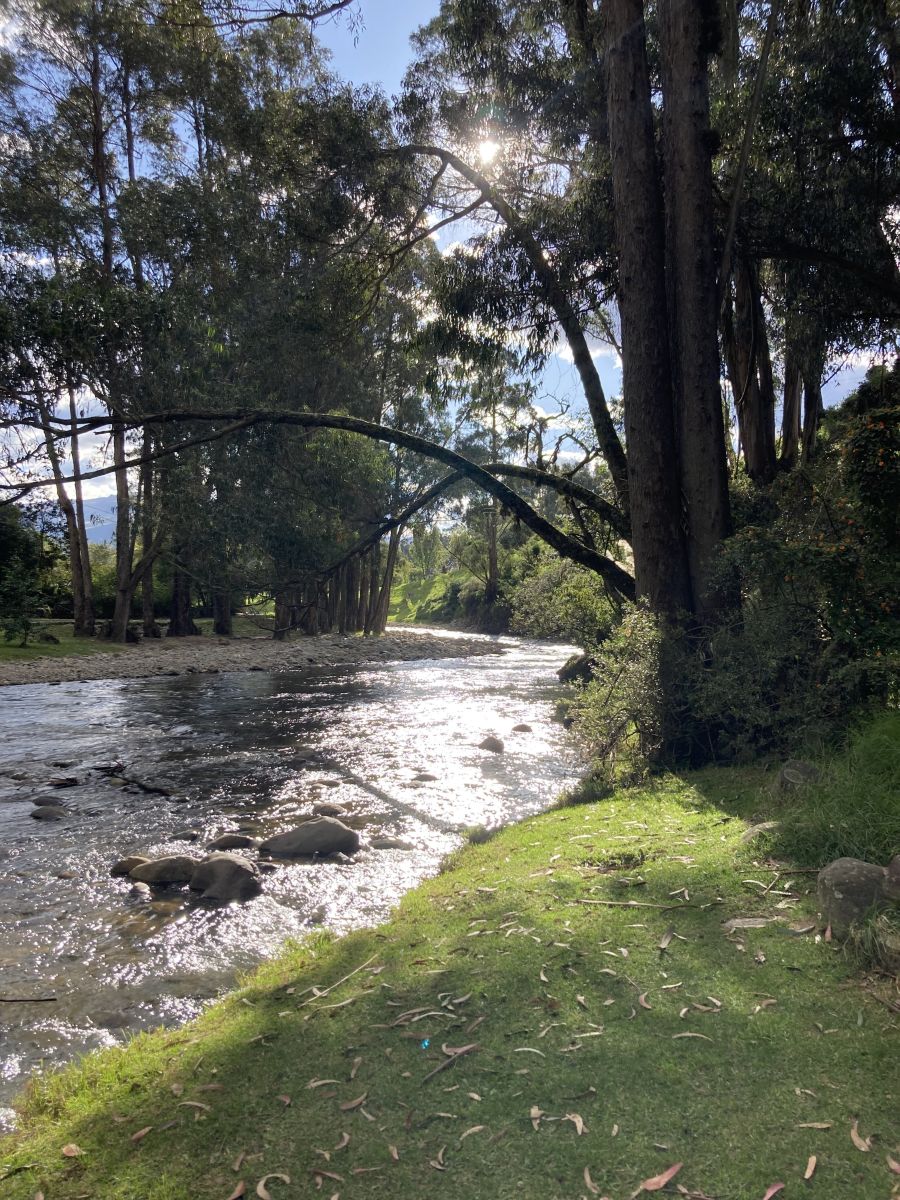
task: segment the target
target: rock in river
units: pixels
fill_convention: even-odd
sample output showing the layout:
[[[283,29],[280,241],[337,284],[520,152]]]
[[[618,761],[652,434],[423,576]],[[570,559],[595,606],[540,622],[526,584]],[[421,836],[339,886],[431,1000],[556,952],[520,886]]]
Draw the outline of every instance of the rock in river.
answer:
[[[70,814],[70,810],[61,806],[49,804],[42,804],[33,809],[29,815],[34,819],[44,821],[58,821],[65,818]]]
[[[199,859],[184,855],[172,855],[145,862],[132,869],[129,873],[130,879],[151,884],[180,884],[189,882],[200,863]]]
[[[238,832],[226,832],[207,844],[210,850],[224,850],[254,848],[258,846],[258,840],[246,834]]]
[[[299,827],[274,836],[262,842],[260,850],[275,856],[291,857],[333,854],[339,852],[351,854],[358,850],[360,842],[359,835],[340,821],[330,817],[318,817],[303,823]]]
[[[200,891],[202,899],[220,904],[249,899],[259,894],[262,888],[258,873],[253,863],[239,855],[219,852],[211,855],[199,865],[190,880],[189,886],[192,891]]]
[[[488,735],[478,744],[478,748],[495,753],[503,753],[505,748],[502,740],[492,735]]]
[[[128,876],[132,870],[139,866],[151,861],[149,857],[140,855],[131,855],[117,861],[112,867],[110,871],[111,876],[116,877]]]
[[[342,806],[325,802],[321,802],[313,805],[313,813],[315,816],[340,818],[347,815],[347,810]]]

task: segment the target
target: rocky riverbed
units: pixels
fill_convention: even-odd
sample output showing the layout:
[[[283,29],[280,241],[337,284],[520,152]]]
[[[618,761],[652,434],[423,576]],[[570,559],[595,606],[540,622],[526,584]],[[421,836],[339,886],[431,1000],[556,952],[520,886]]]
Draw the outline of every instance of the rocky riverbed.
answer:
[[[279,643],[268,637],[150,639],[113,651],[57,657],[45,657],[21,663],[0,663],[0,686],[125,678],[141,678],[255,670],[271,672],[294,671],[321,666],[349,666],[371,662],[407,661],[503,653],[503,643],[482,637],[471,637],[404,628],[393,630],[380,637],[347,636],[327,634]]]

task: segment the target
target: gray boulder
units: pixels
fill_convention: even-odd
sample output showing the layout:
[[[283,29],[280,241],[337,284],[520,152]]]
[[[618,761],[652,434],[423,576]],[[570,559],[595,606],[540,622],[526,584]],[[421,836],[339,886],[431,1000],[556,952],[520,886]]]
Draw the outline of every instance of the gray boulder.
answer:
[[[32,819],[43,821],[58,821],[63,819],[70,815],[70,810],[62,806],[49,804],[42,804],[33,809],[29,814]]]
[[[528,733],[532,732],[532,726],[526,723],[518,723],[512,727],[512,732],[523,733]]]
[[[181,829],[173,832],[170,836],[174,840],[193,842],[199,840],[200,836],[200,831],[193,829]]]
[[[172,855],[148,861],[137,866],[129,872],[129,877],[133,880],[150,884],[163,885],[189,883],[200,863],[199,859],[184,855]]]
[[[255,848],[258,844],[258,840],[247,834],[236,832],[226,832],[208,843],[208,849],[213,850],[225,850]]]
[[[148,856],[136,855],[130,855],[114,863],[110,871],[111,876],[116,877],[128,876],[133,869],[151,861]]]
[[[339,805],[326,802],[321,802],[313,805],[313,814],[316,816],[340,818],[347,815],[347,810],[343,807]]]
[[[262,888],[257,870],[250,861],[237,854],[219,852],[211,855],[198,866],[189,882],[190,889],[201,893],[201,899],[220,904],[226,904],[253,898],[261,892]]]
[[[503,753],[505,749],[503,741],[495,736],[489,735],[478,744],[478,748],[494,753]]]
[[[359,849],[360,841],[358,833],[337,819],[329,817],[317,817],[302,824],[296,828],[271,837],[261,843],[260,850],[271,855],[282,857],[296,857],[340,853],[353,854]]]
[[[832,932],[836,937],[845,937],[851,925],[861,922],[870,914],[900,900],[900,856],[896,856],[887,868],[860,860],[846,857],[835,860],[820,871],[817,878],[817,894],[820,912],[824,923],[831,926]]]
[[[377,836],[372,838],[369,844],[372,849],[379,850],[397,850],[408,851],[414,848],[411,843],[405,841],[399,838],[388,836]]]

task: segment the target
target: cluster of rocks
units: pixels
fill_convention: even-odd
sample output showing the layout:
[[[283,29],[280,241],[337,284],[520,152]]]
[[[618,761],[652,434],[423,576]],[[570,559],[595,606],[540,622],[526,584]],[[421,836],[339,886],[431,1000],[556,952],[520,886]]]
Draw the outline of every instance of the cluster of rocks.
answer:
[[[900,902],[900,855],[896,855],[887,867],[849,857],[843,857],[833,861],[821,870],[817,877],[817,897],[822,920],[835,937],[843,939],[848,936],[853,926],[858,925],[874,914],[886,910]]]
[[[222,834],[207,845],[208,854],[202,858],[187,854],[177,854],[154,858],[141,855],[128,856],[114,863],[110,873],[115,877],[126,877],[132,881],[132,895],[149,897],[152,888],[185,886],[205,901],[220,905],[251,899],[262,892],[262,875],[274,869],[274,861],[342,856],[348,858],[358,852],[361,846],[360,834],[337,817],[347,813],[340,806],[323,803],[315,806],[313,815],[295,827],[261,840],[238,831]],[[389,836],[375,836],[367,843],[371,849],[412,850],[410,843]],[[182,840],[193,840],[200,835],[186,829],[172,836]],[[246,852],[257,852],[258,861],[251,860]]]

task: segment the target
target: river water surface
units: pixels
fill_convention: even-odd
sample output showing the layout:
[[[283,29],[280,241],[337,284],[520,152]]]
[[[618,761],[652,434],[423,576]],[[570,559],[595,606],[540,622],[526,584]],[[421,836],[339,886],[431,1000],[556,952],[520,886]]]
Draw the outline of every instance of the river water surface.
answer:
[[[34,1070],[61,1064],[82,1052],[121,1041],[135,1031],[187,1020],[245,970],[317,924],[341,931],[383,920],[402,893],[436,869],[465,826],[501,824],[540,810],[577,777],[584,763],[553,714],[560,691],[555,674],[573,648],[518,640],[500,655],[309,669],[290,673],[257,672],[5,687],[0,693],[0,1124],[13,1120],[9,1102]],[[110,864],[125,854],[201,853],[206,840],[238,827],[263,837],[287,829],[323,799],[350,808],[364,840],[381,832],[406,840],[409,850],[363,850],[350,862],[291,863],[264,877],[264,894],[242,905],[214,911],[192,901],[183,888],[157,892],[151,902],[129,896],[129,881],[109,877]],[[30,819],[34,800],[61,774],[80,782],[52,795],[73,809],[65,821],[46,823]],[[476,748],[488,733],[504,739],[503,755]],[[165,796],[122,783],[122,777],[166,788]],[[183,830],[200,834],[196,847],[174,836]],[[531,732],[512,732],[518,722],[531,725]]]

